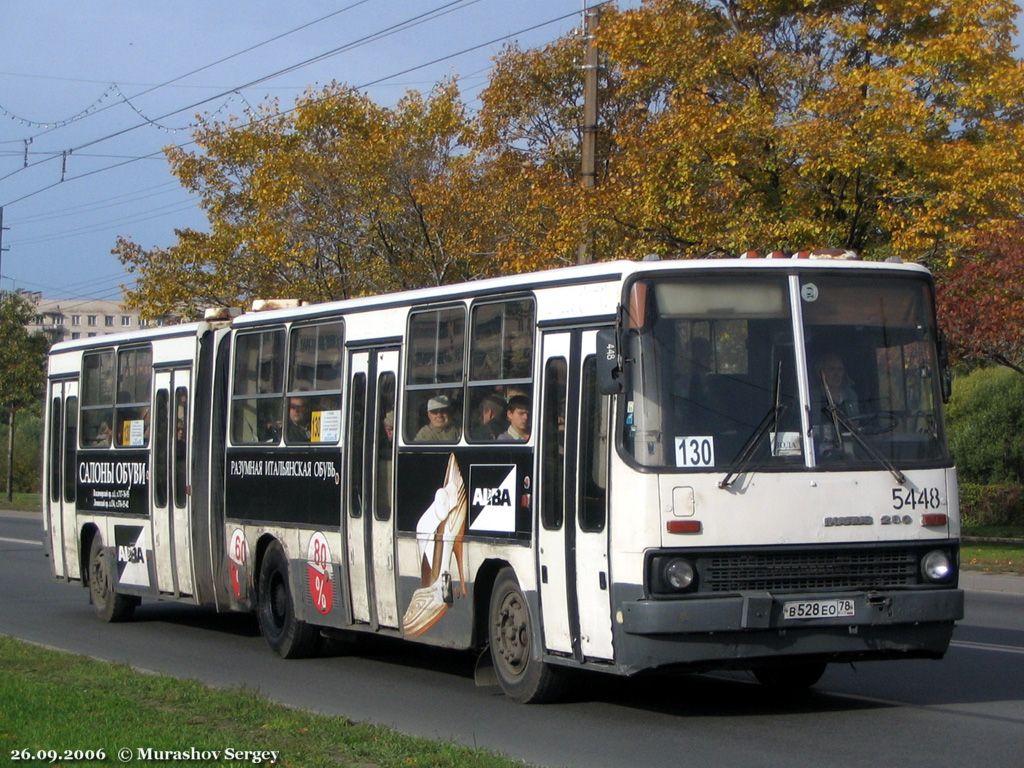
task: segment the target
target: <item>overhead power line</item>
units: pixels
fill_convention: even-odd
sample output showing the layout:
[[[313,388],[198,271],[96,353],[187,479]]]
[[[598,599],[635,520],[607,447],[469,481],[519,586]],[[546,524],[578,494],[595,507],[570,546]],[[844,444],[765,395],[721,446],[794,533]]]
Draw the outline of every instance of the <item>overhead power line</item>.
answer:
[[[428,61],[354,86],[358,90],[382,83],[392,79],[466,54],[510,39],[525,34],[578,15],[578,11],[573,11],[489,40]],[[69,176],[9,201],[2,205],[8,206],[35,196],[66,182],[89,177],[97,174],[116,169],[143,159],[154,157],[162,153],[162,149],[146,155],[131,159],[73,176]],[[239,87],[241,89],[299,67],[299,64]],[[135,128],[129,128],[80,146],[85,147],[123,134]],[[250,121],[250,125],[273,117],[288,114],[297,108],[291,109],[262,118]],[[192,145],[197,141],[193,140],[175,145],[179,150]],[[382,36],[381,31],[360,40],[366,40]],[[353,44],[348,44],[332,51],[335,53],[340,52]],[[318,60],[332,53],[328,52],[308,61]],[[444,8],[456,4],[462,0],[455,1],[439,7]],[[189,109],[198,105],[192,105],[181,109]],[[426,13],[432,13],[438,10],[434,10]],[[208,100],[219,98],[215,96]],[[162,117],[170,116],[173,112]],[[471,0],[477,2],[480,0]]]
[[[462,9],[453,6],[467,7],[481,0],[450,0],[440,5],[375,32],[248,82],[152,118],[144,117],[144,121],[61,151],[61,153],[35,162],[26,162],[22,167],[0,177],[0,181],[28,169],[51,161],[59,157],[65,158],[80,150],[126,134],[143,127],[157,124],[162,120],[187,110],[191,110],[234,93],[296,70],[389,36],[442,16],[454,10]]]
[[[176,83],[186,78],[209,69],[303,30],[365,4],[371,0],[358,0],[341,8],[238,51],[147,88],[129,97],[121,94],[125,102],[148,94]],[[66,125],[70,120],[59,125],[55,124],[47,126],[47,129],[27,139],[29,142]],[[101,108],[83,110],[83,117],[95,115],[118,104],[109,104]],[[112,87],[116,87],[116,83],[111,85],[103,95],[95,102],[98,103],[108,96]]]

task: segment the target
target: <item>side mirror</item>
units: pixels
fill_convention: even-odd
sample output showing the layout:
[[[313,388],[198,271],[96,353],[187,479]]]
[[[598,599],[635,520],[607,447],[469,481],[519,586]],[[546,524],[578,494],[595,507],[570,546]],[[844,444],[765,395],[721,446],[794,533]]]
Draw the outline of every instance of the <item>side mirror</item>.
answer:
[[[945,335],[940,331],[938,337],[939,372],[942,400],[944,404],[948,404],[951,398],[952,392],[952,383],[953,375],[949,360],[948,346]]]
[[[612,395],[621,393],[624,388],[622,376],[623,371],[619,349],[619,337],[615,329],[602,329],[597,332],[596,343],[596,369],[598,390],[602,394]]]

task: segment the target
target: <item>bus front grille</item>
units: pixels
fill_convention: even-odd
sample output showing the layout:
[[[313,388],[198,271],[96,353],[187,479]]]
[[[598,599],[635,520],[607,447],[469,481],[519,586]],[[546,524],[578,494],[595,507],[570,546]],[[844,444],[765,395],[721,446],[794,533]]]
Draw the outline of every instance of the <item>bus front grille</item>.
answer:
[[[876,589],[916,585],[920,583],[919,572],[919,553],[913,549],[897,548],[876,549],[828,549],[719,553],[698,558],[697,570],[700,575],[699,592],[727,592],[750,591],[791,592],[849,589]]]

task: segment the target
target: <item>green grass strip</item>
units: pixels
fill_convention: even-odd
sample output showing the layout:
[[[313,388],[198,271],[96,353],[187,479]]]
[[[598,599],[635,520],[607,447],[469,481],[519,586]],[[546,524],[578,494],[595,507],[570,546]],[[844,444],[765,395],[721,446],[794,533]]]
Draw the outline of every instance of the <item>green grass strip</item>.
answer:
[[[1006,545],[994,543],[980,543],[962,543],[960,555],[961,568],[966,569],[991,573],[1010,573],[1024,575],[1024,547],[1016,545]]]
[[[210,689],[198,683],[155,674],[143,674],[121,664],[108,663],[34,646],[0,635],[0,762],[11,763],[12,750],[57,750],[105,750],[106,758],[99,761],[56,760],[59,765],[124,765],[117,751],[132,750],[131,765],[158,765],[141,750],[194,753],[219,752],[218,759],[164,759],[160,765],[269,765],[266,752],[277,751],[277,766],[351,766],[359,768],[432,768],[436,767],[507,768],[523,764],[483,750],[406,736],[387,728],[354,723],[346,718],[314,714],[274,704],[248,689]],[[225,760],[227,749],[264,753],[261,763],[255,755],[247,759]],[[42,765],[45,761],[34,761],[23,765]]]
[[[6,492],[0,492],[0,509],[7,510],[34,512],[41,511],[41,498],[39,493],[22,493],[16,492],[12,494],[12,500],[8,502]]]

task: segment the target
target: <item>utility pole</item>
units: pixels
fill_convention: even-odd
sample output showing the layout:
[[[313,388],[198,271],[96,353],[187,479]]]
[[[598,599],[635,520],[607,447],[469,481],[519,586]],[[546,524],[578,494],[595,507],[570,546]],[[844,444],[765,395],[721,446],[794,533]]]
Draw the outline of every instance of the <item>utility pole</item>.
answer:
[[[4,210],[3,206],[0,206],[0,303],[3,299],[2,282],[2,267],[3,253],[9,249],[9,247],[3,247],[3,232],[10,229],[7,227],[3,226],[3,218]]]
[[[13,500],[13,464],[14,442],[14,407],[8,408],[8,436],[7,459],[6,486],[6,498],[9,503]],[[3,245],[3,234],[8,228],[3,226],[3,206],[0,206],[0,303],[3,303],[2,276],[2,260],[3,252],[9,249]]]
[[[584,60],[584,110],[582,130],[582,147],[581,178],[585,189],[590,190],[596,186],[596,136],[598,128],[598,52],[594,36],[599,10],[595,8],[589,8],[584,5],[583,14],[583,29],[586,48]],[[593,234],[589,227],[583,234],[578,253],[578,264],[587,264],[593,262]]]

